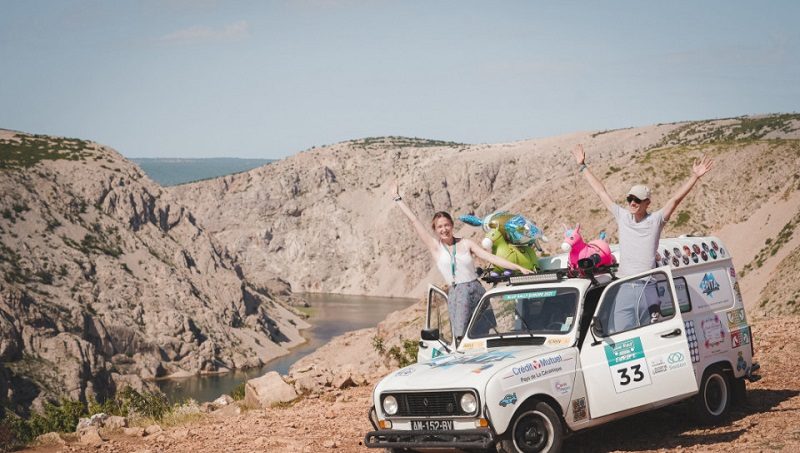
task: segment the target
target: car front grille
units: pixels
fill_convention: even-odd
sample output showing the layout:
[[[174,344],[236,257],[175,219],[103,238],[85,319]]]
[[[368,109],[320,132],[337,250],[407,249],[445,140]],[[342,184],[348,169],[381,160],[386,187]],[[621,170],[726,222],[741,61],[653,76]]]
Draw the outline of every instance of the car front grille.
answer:
[[[473,392],[461,391],[451,392],[430,392],[408,393],[393,393],[398,402],[398,412],[395,416],[425,417],[438,416],[459,416],[472,415],[464,413],[460,406],[459,400],[464,393],[475,393]]]

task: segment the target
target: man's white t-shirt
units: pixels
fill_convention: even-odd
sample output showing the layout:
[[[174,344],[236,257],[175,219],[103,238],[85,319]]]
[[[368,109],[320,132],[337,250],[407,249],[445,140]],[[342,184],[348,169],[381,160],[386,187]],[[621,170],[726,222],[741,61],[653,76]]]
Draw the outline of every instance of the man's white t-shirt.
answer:
[[[636,222],[632,213],[620,206],[615,205],[611,212],[618,223],[620,255],[620,265],[618,273],[621,276],[628,276],[647,271],[655,267],[655,255],[662,230],[666,222],[662,210],[648,214],[641,222]]]

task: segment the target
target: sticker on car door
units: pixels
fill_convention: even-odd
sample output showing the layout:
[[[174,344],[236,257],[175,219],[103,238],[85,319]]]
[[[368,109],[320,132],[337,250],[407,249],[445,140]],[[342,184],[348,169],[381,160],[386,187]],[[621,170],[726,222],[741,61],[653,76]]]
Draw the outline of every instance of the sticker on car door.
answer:
[[[651,384],[651,378],[641,341],[639,336],[610,345],[605,345],[604,349],[616,392],[620,393]]]

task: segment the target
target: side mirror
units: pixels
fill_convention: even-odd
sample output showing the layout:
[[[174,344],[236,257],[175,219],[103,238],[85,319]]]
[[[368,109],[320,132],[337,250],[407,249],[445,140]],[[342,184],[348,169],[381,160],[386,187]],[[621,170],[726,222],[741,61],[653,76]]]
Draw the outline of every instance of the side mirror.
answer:
[[[605,330],[601,320],[596,316],[592,318],[592,324],[591,328],[593,336],[595,337],[595,341],[599,337],[603,337],[605,334]]]
[[[421,330],[421,339],[423,340],[434,341],[438,341],[440,338],[439,328],[433,328],[431,329],[425,329]]]

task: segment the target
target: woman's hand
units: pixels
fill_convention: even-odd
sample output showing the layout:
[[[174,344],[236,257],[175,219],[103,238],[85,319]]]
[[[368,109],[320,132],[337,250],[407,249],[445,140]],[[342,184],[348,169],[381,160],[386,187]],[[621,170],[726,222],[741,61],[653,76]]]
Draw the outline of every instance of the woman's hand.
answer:
[[[522,274],[529,275],[534,273],[532,270],[525,268],[521,266],[517,266],[520,268],[518,269]]]

